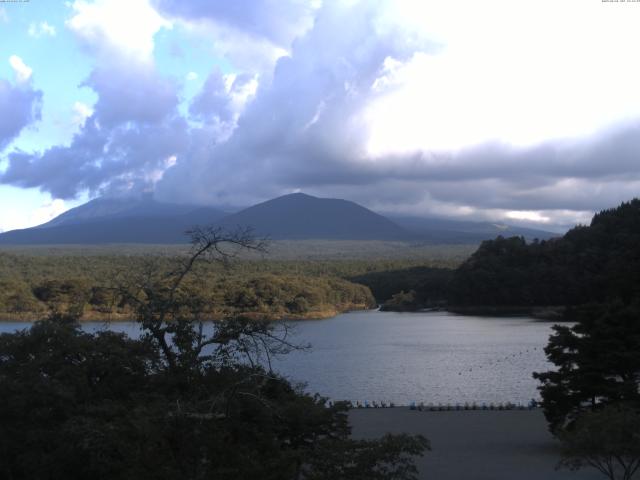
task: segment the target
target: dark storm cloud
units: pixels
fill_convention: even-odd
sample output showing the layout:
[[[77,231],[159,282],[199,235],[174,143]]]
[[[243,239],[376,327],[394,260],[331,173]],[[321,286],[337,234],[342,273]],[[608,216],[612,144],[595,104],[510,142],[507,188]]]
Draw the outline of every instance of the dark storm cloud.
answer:
[[[28,125],[40,119],[42,92],[38,90],[34,90],[30,83],[26,84],[13,85],[6,80],[0,78],[0,122],[0,152],[20,133],[20,131]]]

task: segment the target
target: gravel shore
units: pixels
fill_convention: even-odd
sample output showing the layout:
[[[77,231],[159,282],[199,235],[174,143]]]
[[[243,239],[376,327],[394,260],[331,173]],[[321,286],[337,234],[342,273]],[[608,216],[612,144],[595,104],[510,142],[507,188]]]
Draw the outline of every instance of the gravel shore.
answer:
[[[372,438],[388,433],[399,433],[422,434],[430,440],[433,450],[417,461],[420,471],[420,479],[439,480],[602,480],[603,476],[594,469],[589,468],[574,472],[565,469],[559,470],[555,468],[559,458],[557,443],[549,433],[542,412],[538,410],[528,411],[511,410],[507,411],[446,411],[438,412],[411,410],[407,407],[352,409],[349,416],[355,438]]]

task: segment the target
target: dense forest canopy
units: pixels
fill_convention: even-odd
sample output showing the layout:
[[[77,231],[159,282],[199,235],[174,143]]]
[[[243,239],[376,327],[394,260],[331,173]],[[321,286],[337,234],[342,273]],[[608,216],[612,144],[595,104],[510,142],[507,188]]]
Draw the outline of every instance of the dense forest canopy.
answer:
[[[483,242],[477,251],[456,270],[449,285],[449,303],[460,305],[574,305],[619,299],[626,303],[640,297],[640,206],[640,200],[635,199],[616,208],[602,211],[594,216],[590,226],[576,226],[561,238],[528,243],[520,237],[502,238]]]
[[[468,247],[433,247],[412,249],[416,258],[391,258],[373,253],[367,258],[347,254],[337,259],[333,244],[328,252],[324,242],[292,242],[285,245],[275,242],[269,246],[269,253],[262,258],[240,257],[231,266],[203,263],[197,264],[199,284],[194,290],[210,302],[212,317],[219,318],[229,313],[251,313],[278,318],[317,318],[330,316],[348,309],[370,308],[385,301],[407,285],[413,285],[421,272],[459,265],[471,251]],[[84,320],[128,318],[130,311],[109,289],[122,275],[151,268],[168,269],[187,254],[184,248],[158,246],[146,248],[123,246],[119,251],[116,247],[86,248],[6,249],[0,252],[0,319],[32,320],[48,310],[80,309]],[[301,259],[303,249],[321,253],[317,259]],[[281,255],[284,248],[295,259]],[[405,275],[407,269],[415,271],[416,275]],[[371,246],[365,243],[360,255]],[[350,242],[348,248],[356,248]]]

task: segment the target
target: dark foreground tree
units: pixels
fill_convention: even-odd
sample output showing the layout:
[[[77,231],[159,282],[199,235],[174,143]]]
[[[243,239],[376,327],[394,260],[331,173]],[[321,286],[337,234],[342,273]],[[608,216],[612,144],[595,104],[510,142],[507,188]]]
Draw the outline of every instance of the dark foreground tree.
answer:
[[[574,313],[577,323],[573,326],[556,326],[545,351],[549,360],[556,366],[556,370],[533,374],[543,383],[540,387],[544,412],[553,433],[568,427],[584,412],[595,410],[609,404],[625,403],[640,406],[640,308],[634,304],[613,303],[605,305],[593,305],[577,309]]]
[[[575,470],[585,467],[591,467],[596,469],[611,480],[630,480],[640,466],[640,414],[637,409],[619,405],[611,405],[600,410],[583,414],[576,422],[572,429],[562,432],[559,436],[562,443],[562,457],[561,466]]]
[[[217,230],[197,230],[192,233],[194,251],[170,271],[160,271],[151,265],[117,287],[118,295],[134,306],[143,333],[137,341],[107,330],[93,334],[82,332],[74,318],[58,315],[34,325],[29,331],[0,335],[0,477],[10,479],[222,479],[308,479],[414,479],[417,473],[413,460],[430,446],[424,437],[401,435],[370,441],[350,439],[346,404],[326,406],[323,398],[305,394],[271,370],[271,357],[297,347],[288,340],[286,327],[278,331],[273,324],[240,318],[213,324],[203,323],[206,307],[200,297],[189,296],[189,286],[198,281],[198,263],[208,258],[224,261],[232,254],[227,248],[264,248],[246,230],[229,235]]]

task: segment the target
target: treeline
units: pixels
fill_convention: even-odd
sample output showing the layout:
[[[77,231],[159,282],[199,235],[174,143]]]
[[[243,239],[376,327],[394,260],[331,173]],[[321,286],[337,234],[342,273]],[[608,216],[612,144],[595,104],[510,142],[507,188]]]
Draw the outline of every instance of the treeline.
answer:
[[[383,309],[392,310],[413,310],[438,306],[442,306],[446,303],[449,283],[453,275],[453,269],[420,266],[401,269],[393,269],[381,271],[375,271],[351,277],[350,280],[368,286],[379,303],[383,304]]]
[[[549,240],[527,242],[521,237],[502,238],[485,241],[469,258],[456,268],[433,268],[422,266],[371,272],[350,277],[355,281],[370,287],[375,297],[389,310],[414,310],[422,308],[445,307],[459,312],[497,314],[509,312],[532,313],[549,316],[556,315],[563,309],[538,309],[533,307],[567,307],[593,303],[605,303],[616,300],[628,305],[640,296],[640,201],[635,199],[616,208],[603,211],[595,215],[590,225],[575,227],[562,237]]]
[[[591,302],[601,303],[613,300],[619,300],[626,304],[640,297],[640,200],[635,199],[616,208],[603,211],[595,215],[590,226],[578,226],[560,238],[529,243],[518,237],[497,239],[483,242],[477,251],[454,272],[449,286],[448,301],[454,305],[491,305],[500,306],[519,305],[523,306],[544,305],[579,305]]]
[[[441,265],[459,265],[460,257],[452,255],[451,260],[439,255],[432,260],[412,259],[277,260],[261,259],[235,261],[229,266],[214,262],[198,262],[197,268],[199,283],[192,288],[208,306],[207,311],[215,319],[238,313],[245,313],[272,318],[324,318],[349,309],[371,308],[387,299],[406,285],[421,285],[420,291],[433,291],[430,287],[416,279],[426,271],[445,271]],[[101,255],[73,252],[67,255],[59,254],[44,255],[37,252],[33,253],[0,253],[0,319],[32,320],[53,311],[78,311],[84,320],[125,319],[130,316],[130,306],[123,302],[115,287],[126,282],[128,277],[151,271],[171,271],[184,256],[175,254],[115,254]],[[407,277],[403,272],[408,269],[416,273]],[[430,267],[418,266],[427,263]]]
[[[199,302],[201,310],[211,319],[220,319],[240,313],[255,317],[272,319],[289,318],[299,319],[329,317],[346,310],[373,308],[377,303],[368,288],[336,277],[326,276],[308,276],[285,274],[264,274],[256,273],[249,275],[209,273],[188,284],[189,292],[193,302]],[[0,318],[15,320],[33,320],[53,312],[73,313],[85,320],[108,320],[127,319],[131,317],[132,307],[126,300],[122,290],[127,286],[129,273],[124,272],[105,277],[101,281],[87,277],[66,277],[62,274],[56,278],[5,278],[0,280]]]

